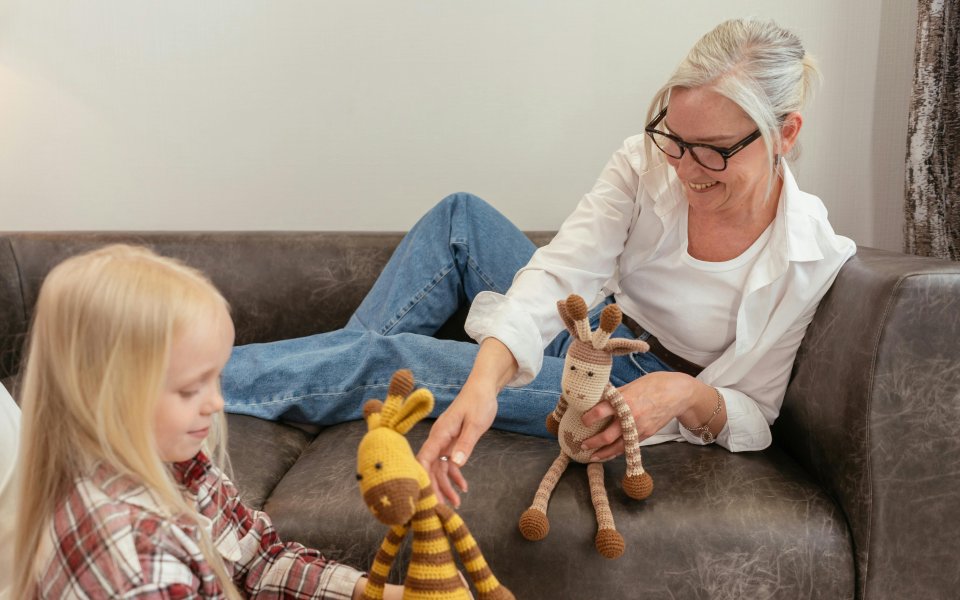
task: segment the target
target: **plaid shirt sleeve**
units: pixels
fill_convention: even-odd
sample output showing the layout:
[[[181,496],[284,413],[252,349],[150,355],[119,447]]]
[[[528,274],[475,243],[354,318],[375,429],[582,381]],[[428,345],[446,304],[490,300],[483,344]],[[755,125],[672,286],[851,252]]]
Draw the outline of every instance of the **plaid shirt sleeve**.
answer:
[[[151,600],[223,599],[223,591],[198,544],[197,524],[191,520],[164,515],[152,494],[136,482],[102,468],[91,477],[79,482],[53,515],[50,552],[45,552],[35,594],[43,599],[61,599],[82,597]],[[282,543],[266,513],[250,510],[240,502],[236,489],[201,453],[193,460],[173,465],[174,475],[195,500],[201,518],[234,581],[245,597],[267,599],[322,599],[349,600],[361,572],[325,559],[319,552],[295,543]]]
[[[267,513],[250,509],[241,502],[237,491],[230,481],[211,465],[206,478],[210,492],[205,498],[198,494],[198,507],[203,515],[213,519],[215,544],[225,559],[233,562],[235,583],[247,596],[259,598],[312,599],[350,600],[357,581],[363,574],[358,570],[326,559],[319,551],[307,548],[299,543],[281,541]]]

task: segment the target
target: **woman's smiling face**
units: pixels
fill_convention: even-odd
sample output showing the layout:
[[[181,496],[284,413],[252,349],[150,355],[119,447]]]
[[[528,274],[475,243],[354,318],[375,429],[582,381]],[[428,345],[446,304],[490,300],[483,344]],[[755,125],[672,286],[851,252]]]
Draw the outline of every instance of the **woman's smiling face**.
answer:
[[[759,139],[728,159],[726,170],[714,171],[702,167],[687,151],[679,160],[666,155],[667,161],[675,170],[684,187],[689,204],[697,208],[728,208],[761,205],[767,192],[770,167],[764,143]],[[671,91],[668,109],[662,127],[688,143],[703,143],[725,148],[735,144],[756,130],[757,126],[737,104],[710,88],[675,88]]]

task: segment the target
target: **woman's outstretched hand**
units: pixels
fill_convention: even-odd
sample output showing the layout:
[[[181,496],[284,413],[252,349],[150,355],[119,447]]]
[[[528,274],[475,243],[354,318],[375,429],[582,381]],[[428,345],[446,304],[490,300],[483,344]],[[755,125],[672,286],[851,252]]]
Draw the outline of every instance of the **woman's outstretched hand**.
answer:
[[[429,435],[418,453],[418,459],[430,476],[432,486],[439,500],[448,502],[455,507],[460,507],[460,498],[456,488],[462,493],[467,492],[467,483],[461,471],[472,453],[479,439],[493,424],[497,410],[497,395],[504,384],[512,378],[517,369],[517,364],[507,347],[494,338],[487,338],[481,345],[471,373],[460,392],[452,403],[433,424]]]
[[[421,447],[418,458],[430,476],[432,485],[440,500],[459,508],[460,502],[458,491],[467,492],[467,483],[461,471],[481,436],[490,428],[496,415],[497,405],[495,389],[486,391],[476,390],[466,384],[453,403],[433,424],[428,438]]]

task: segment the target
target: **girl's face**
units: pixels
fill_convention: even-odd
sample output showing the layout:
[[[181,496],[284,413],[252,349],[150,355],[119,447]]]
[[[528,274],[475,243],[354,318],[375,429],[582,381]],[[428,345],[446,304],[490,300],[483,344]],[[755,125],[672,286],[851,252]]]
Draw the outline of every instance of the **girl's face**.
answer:
[[[231,354],[234,338],[234,327],[227,312],[224,308],[221,314],[213,321],[197,323],[195,327],[183,332],[175,338],[171,351],[168,368],[155,415],[154,432],[162,460],[169,462],[177,462],[191,459],[198,453],[209,432],[215,414],[221,411],[224,405],[220,387],[220,375]]]
[[[767,180],[770,168],[763,139],[758,139],[729,159],[725,171],[713,171],[702,167],[687,151],[680,159],[666,158],[683,184],[688,202],[692,208],[749,209],[763,204],[767,189]],[[703,143],[726,148],[735,144],[756,130],[756,125],[738,105],[710,88],[675,88],[671,93],[668,109],[663,124],[668,131],[690,143]],[[782,133],[784,137],[783,146],[778,152],[783,155],[793,146],[799,126],[793,115],[785,124]]]

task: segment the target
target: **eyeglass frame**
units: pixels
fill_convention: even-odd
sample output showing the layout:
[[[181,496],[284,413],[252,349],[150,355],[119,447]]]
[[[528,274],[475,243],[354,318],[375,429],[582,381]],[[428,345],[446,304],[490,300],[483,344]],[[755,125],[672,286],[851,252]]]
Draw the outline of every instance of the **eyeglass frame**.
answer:
[[[666,155],[677,160],[682,158],[687,149],[691,150],[691,156],[701,166],[709,170],[717,172],[726,170],[730,158],[742,150],[754,141],[762,136],[759,128],[730,147],[724,148],[708,144],[698,143],[689,143],[674,135],[655,129],[660,122],[664,120],[668,107],[665,106],[661,112],[645,127],[645,132],[657,148]],[[723,167],[719,169],[712,168],[702,163],[692,149],[697,147],[701,147],[715,151],[723,158]],[[654,133],[664,136],[677,144],[680,149],[680,157],[675,157],[669,154],[658,144],[653,136]]]

